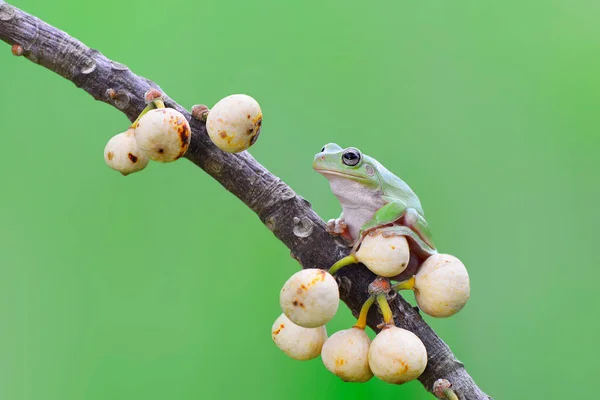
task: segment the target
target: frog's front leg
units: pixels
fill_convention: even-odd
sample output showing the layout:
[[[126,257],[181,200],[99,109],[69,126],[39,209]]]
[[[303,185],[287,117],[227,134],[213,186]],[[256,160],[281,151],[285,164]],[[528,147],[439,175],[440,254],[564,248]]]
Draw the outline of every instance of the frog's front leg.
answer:
[[[343,237],[346,241],[352,242],[353,240],[351,236],[344,218],[343,211],[339,218],[327,220],[329,221],[326,224],[326,231],[330,234]]]
[[[326,224],[326,231],[331,234],[337,235],[341,235],[342,234],[347,230],[347,226],[344,220],[343,212],[342,212],[339,218],[331,219],[328,220]]]
[[[405,214],[408,208],[406,204],[400,201],[394,201],[386,204],[375,212],[372,218],[364,224],[361,228],[356,242],[354,248],[356,251],[366,233],[374,229],[397,221]]]

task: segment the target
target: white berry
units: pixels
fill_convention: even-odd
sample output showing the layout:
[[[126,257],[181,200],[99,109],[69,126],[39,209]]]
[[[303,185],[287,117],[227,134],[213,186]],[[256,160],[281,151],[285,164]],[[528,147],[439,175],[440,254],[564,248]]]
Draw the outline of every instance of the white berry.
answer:
[[[245,150],[255,143],[259,136],[262,124],[262,113],[259,104],[252,97],[242,94],[235,94],[224,98],[217,103],[209,112],[206,122],[207,131],[214,144],[222,150],[232,153],[240,152]]]
[[[382,329],[372,342],[369,351],[368,357],[370,367],[375,376],[386,382],[396,384],[401,384],[417,378],[424,371],[427,364],[427,353],[424,345],[418,337],[413,333],[407,330],[393,326],[389,326]]]
[[[408,265],[410,254],[407,239],[403,236],[385,236],[380,233],[366,235],[361,243],[360,247],[355,255],[357,259],[365,265],[375,274],[384,277],[392,277],[397,275],[404,271]]]
[[[322,347],[327,339],[327,334],[325,326],[321,326],[316,328],[305,328],[295,324],[287,318],[285,314],[281,314],[276,320],[272,327],[272,337],[275,344],[291,358],[299,360],[308,360],[317,357],[321,352]]]
[[[469,276],[463,263],[457,258],[451,255],[445,254],[434,254],[425,260],[415,277],[415,298],[420,309],[427,314],[436,317],[447,317],[455,314],[463,308],[470,296],[470,287]]]
[[[191,134],[191,130],[188,122],[183,114],[171,108],[161,108],[152,110],[146,113],[138,122],[135,127],[135,137],[139,146],[150,159],[161,162],[171,162],[181,157],[187,150],[190,142]]]
[[[331,274],[321,269],[304,269],[291,276],[280,291],[280,304],[283,311],[294,323],[301,326],[311,328],[323,325],[330,321],[336,313],[339,305],[339,291],[337,283]]]
[[[104,160],[108,166],[124,175],[139,171],[145,168],[148,163],[148,159],[144,153],[139,148],[137,144],[132,129],[116,135],[109,140],[104,149]]]
[[[368,359],[369,346],[371,341],[363,329],[354,328],[337,332],[327,339],[322,349],[321,356],[324,364],[328,370],[345,381],[350,382],[366,382],[374,376],[370,369]]]

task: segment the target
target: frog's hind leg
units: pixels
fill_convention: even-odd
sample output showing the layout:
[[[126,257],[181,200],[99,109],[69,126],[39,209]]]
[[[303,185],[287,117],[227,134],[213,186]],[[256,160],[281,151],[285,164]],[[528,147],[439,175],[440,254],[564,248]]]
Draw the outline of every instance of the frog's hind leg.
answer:
[[[400,221],[401,224],[410,228],[417,233],[422,240],[424,242],[431,248],[435,250],[435,246],[433,242],[432,235],[431,231],[427,222],[414,208],[408,208],[402,217]]]
[[[407,226],[401,225],[393,225],[395,226],[386,227],[375,231],[381,233],[384,237],[397,236],[405,236],[408,241],[411,252],[415,252],[421,259],[425,259],[432,255],[437,253],[437,250],[422,239],[414,230]]]
[[[406,234],[407,237],[412,238],[418,248],[423,249],[422,253],[428,254],[426,257],[436,252],[435,247],[433,243],[431,231],[425,219],[413,208],[400,201],[392,201],[379,209],[368,222],[363,225],[360,231],[359,236],[355,244],[354,251],[358,248],[364,236],[371,231],[391,224],[404,226],[411,232]]]
[[[392,278],[394,280],[407,274],[414,275],[422,262],[430,256],[437,253],[435,249],[427,244],[412,228],[402,225],[388,225],[365,232],[364,235],[380,234],[384,237],[403,236],[407,239],[410,251],[410,255],[409,264],[406,271],[397,276]],[[361,236],[361,240],[356,244],[349,255],[339,260],[329,269],[329,273],[333,275],[343,267],[360,262],[356,257],[356,252],[360,247],[363,236]]]
[[[382,235],[383,237],[404,236],[407,240],[410,251],[410,256],[408,265],[405,270],[398,275],[390,278],[391,280],[400,281],[405,280],[416,274],[422,263],[430,256],[437,253],[437,250],[422,239],[420,235],[411,227],[403,225],[390,225],[372,229],[364,235]],[[360,247],[361,241],[355,245],[351,255],[339,263],[345,266],[353,262],[357,262],[351,259]]]
[[[371,230],[397,221],[404,216],[408,208],[405,203],[398,201],[393,201],[386,204],[375,212],[372,218],[361,227],[359,235],[359,239],[363,237],[365,233],[369,232]]]

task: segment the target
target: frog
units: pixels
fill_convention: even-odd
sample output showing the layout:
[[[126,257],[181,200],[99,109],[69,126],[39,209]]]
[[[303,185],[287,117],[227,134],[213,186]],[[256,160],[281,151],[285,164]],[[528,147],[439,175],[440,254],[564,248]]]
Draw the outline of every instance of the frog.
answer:
[[[407,238],[411,254],[411,267],[407,273],[413,272],[425,259],[437,252],[429,225],[426,219],[420,200],[407,183],[387,169],[381,163],[354,147],[343,148],[334,143],[328,143],[314,157],[313,168],[328,180],[332,191],[340,203],[342,210],[341,217],[327,221],[326,228],[329,233],[342,237],[348,245],[353,247],[352,253],[356,251],[365,235],[381,230],[384,235],[401,235]]]

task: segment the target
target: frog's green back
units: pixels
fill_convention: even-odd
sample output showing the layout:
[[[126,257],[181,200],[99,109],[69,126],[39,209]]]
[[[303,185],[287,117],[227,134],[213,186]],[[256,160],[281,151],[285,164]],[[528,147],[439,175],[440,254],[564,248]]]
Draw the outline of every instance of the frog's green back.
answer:
[[[376,160],[369,156],[363,155],[364,158],[375,167],[376,172],[380,180],[380,186],[383,191],[383,199],[389,202],[394,199],[398,199],[405,203],[408,207],[413,208],[424,217],[424,213],[419,199],[406,182],[391,172]]]

